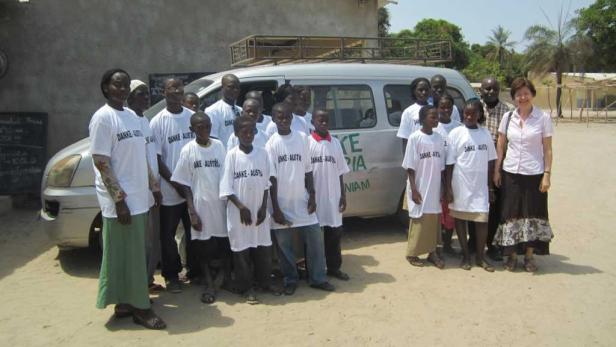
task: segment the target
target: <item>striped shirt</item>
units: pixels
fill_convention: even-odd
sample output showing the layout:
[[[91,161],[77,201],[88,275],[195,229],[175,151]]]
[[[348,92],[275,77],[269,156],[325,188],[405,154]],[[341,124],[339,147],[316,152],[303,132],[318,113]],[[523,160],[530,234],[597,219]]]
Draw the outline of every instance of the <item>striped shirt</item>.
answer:
[[[502,118],[504,114],[510,111],[509,106],[499,101],[494,108],[489,108],[485,102],[481,100],[484,110],[484,114],[486,119],[485,123],[485,127],[489,130],[493,140],[496,143],[498,135],[498,129]]]

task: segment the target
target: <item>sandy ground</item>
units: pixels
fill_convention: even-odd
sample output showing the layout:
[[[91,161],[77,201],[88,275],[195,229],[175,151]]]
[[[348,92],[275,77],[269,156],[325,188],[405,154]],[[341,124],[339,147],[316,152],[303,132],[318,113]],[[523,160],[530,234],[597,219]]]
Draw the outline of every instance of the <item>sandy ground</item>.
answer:
[[[233,294],[223,293],[214,305],[199,303],[199,288],[189,288],[179,295],[162,293],[153,306],[167,322],[169,327],[166,331],[147,331],[127,320],[111,319],[112,309],[98,310],[94,308],[99,258],[87,249],[59,253],[43,232],[34,211],[20,211],[0,218],[0,345],[6,346],[71,345],[99,345],[130,346],[173,344],[187,346],[201,344],[221,346],[234,345],[355,345],[403,346],[412,345],[502,345],[615,346],[616,342],[615,250],[616,200],[616,125],[562,124],[557,127],[554,142],[555,161],[550,202],[551,219],[556,235],[551,247],[552,255],[537,259],[541,270],[535,274],[503,272],[488,273],[476,267],[469,272],[457,269],[458,259],[448,259],[448,268],[442,271],[433,267],[411,268],[404,259],[405,235],[394,219],[347,220],[348,231],[344,238],[344,269],[353,277],[349,283],[333,281],[339,289],[333,294],[309,289],[304,283],[292,297],[262,296],[263,305],[249,306]]]

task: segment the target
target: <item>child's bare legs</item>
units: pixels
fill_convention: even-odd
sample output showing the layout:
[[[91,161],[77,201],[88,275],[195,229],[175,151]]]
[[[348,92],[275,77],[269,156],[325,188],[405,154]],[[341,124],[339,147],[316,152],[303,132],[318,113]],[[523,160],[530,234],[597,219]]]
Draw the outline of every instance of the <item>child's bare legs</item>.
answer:
[[[485,259],[485,250],[488,234],[488,223],[475,222],[475,237],[476,245],[475,243],[476,253],[476,264],[484,269],[489,272],[494,272],[494,267],[489,263]]]
[[[443,250],[446,254],[453,255],[457,255],[457,252],[453,249],[452,244],[453,229],[444,229],[443,232]]]
[[[201,262],[201,268],[203,272],[203,276],[205,283],[204,291],[201,295],[201,302],[209,304],[215,302],[216,298],[216,290],[212,276],[210,266],[210,262],[206,260]]]
[[[459,243],[462,249],[463,258],[460,267],[465,270],[470,270],[471,266],[470,265],[470,257],[467,238],[467,221],[456,218],[455,221],[455,228]]]

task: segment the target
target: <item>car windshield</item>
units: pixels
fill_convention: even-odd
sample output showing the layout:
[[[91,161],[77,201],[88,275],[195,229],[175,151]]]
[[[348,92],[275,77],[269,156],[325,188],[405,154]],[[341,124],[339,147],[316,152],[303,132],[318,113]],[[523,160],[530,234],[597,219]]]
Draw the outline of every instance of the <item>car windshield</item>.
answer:
[[[199,95],[201,91],[214,82],[207,79],[199,79],[192,82],[184,87],[184,92],[186,93],[191,92],[195,93]],[[164,99],[153,105],[147,110],[143,113],[149,120],[153,117],[164,108],[166,107],[166,102]]]

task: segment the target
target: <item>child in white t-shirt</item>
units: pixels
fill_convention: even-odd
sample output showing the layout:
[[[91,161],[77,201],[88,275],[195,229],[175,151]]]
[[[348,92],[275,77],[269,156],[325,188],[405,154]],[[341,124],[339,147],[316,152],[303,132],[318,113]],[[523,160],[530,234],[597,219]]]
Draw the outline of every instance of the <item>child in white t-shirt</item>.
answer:
[[[478,124],[481,104],[469,103],[463,110],[464,126],[456,128],[449,133],[447,150],[446,198],[449,203],[450,213],[455,219],[455,226],[458,239],[463,251],[463,259],[460,267],[466,270],[471,270],[470,258],[467,240],[467,221],[475,222],[476,244],[476,264],[489,272],[494,272],[494,267],[484,258],[484,251],[487,240],[487,226],[490,200],[493,200],[492,191],[488,189],[492,184],[492,176],[496,154],[495,148],[489,131]]]
[[[295,235],[299,234],[307,249],[306,257],[308,266],[310,286],[317,289],[332,291],[336,288],[327,281],[325,263],[323,233],[320,227],[315,213],[316,207],[308,140],[304,134],[291,130],[292,115],[289,105],[285,103],[279,103],[273,106],[273,121],[277,126],[277,131],[268,141],[266,147],[272,167],[270,174],[272,185],[270,189],[272,201],[273,220],[272,227],[281,253],[279,259],[284,277],[285,294],[291,295],[295,292],[299,278],[296,266],[296,257],[293,245]]]
[[[306,135],[310,135],[310,128],[306,119],[302,116],[294,113],[295,111],[302,108],[300,99],[296,88],[288,84],[280,86],[276,92],[276,100],[281,103],[285,103],[290,109],[292,115],[291,128],[292,132],[300,132]],[[275,122],[273,122],[268,125],[266,132],[267,136],[270,137],[277,132],[277,126]]]
[[[316,196],[317,216],[320,225],[324,230],[324,237],[325,255],[328,275],[343,280],[349,280],[349,276],[340,270],[342,262],[340,238],[342,233],[342,214],[346,208],[346,199],[343,180],[343,175],[350,171],[343,154],[342,148],[338,139],[329,134],[329,114],[323,110],[318,110],[314,112],[313,123],[315,128],[310,137],[310,152]]]
[[[250,99],[254,99],[258,101],[260,106],[258,112],[258,118],[256,121],[256,125],[257,129],[265,134],[267,127],[272,121],[271,116],[267,115],[263,113],[265,105],[263,96],[261,91],[255,90],[247,92],[245,96],[245,100]]]
[[[431,91],[430,83],[428,79],[421,77],[413,80],[410,86],[412,98],[415,102],[403,111],[398,131],[396,136],[403,139],[403,150],[405,150],[408,139],[410,135],[421,127],[419,120],[419,111],[423,106],[428,105],[428,101]]]
[[[433,130],[438,124],[438,112],[434,106],[426,105],[419,110],[419,120],[422,128],[410,135],[402,166],[407,170],[408,178],[407,183],[408,209],[411,220],[409,228],[406,258],[409,263],[414,266],[423,266],[424,262],[418,256],[428,252],[427,260],[440,269],[444,268],[444,263],[436,251],[440,229],[440,220],[441,206],[440,202],[441,194],[442,174],[445,168],[445,154],[444,141],[441,135]]]
[[[267,210],[267,200],[270,183],[270,163],[266,150],[260,147],[252,146],[254,135],[255,123],[253,117],[241,116],[234,121],[234,131],[240,143],[229,151],[226,158],[224,175],[220,185],[220,197],[230,200],[227,206],[227,222],[234,263],[237,290],[245,296],[248,303],[253,304],[259,303],[251,283],[256,282],[262,290],[270,291],[275,295],[280,295],[281,291],[271,284],[270,276],[272,267],[271,262],[272,257],[269,214]]]
[[[449,132],[455,128],[462,125],[458,120],[452,117],[454,105],[453,99],[449,94],[444,94],[439,99],[438,104],[439,122],[438,126],[434,130],[440,134],[445,141],[445,152],[447,152],[447,141]],[[444,252],[453,255],[457,255],[457,254],[451,245],[452,241],[453,230],[455,226],[454,219],[449,213],[448,202],[443,199],[441,203],[442,207],[441,219],[443,246]]]
[[[261,107],[257,99],[247,98],[244,102],[242,106],[242,110],[241,115],[249,117],[256,122],[260,116],[260,111]],[[264,148],[267,142],[268,138],[262,130],[255,126],[255,131],[254,138],[251,144],[256,147]],[[234,147],[239,145],[239,138],[235,134],[231,134],[227,143],[227,151],[230,151]]]
[[[227,236],[225,202],[220,200],[218,190],[222,175],[226,151],[220,141],[210,138],[211,122],[208,116],[200,111],[191,116],[191,129],[196,135],[196,139],[188,143],[183,147],[174,171],[171,180],[180,185],[186,200],[191,223],[190,235],[195,253],[205,277],[206,287],[200,298],[205,303],[214,303],[216,294],[210,268],[210,263],[216,255],[226,253],[226,247],[221,247],[229,243]],[[229,261],[228,257],[223,257],[224,261]]]

